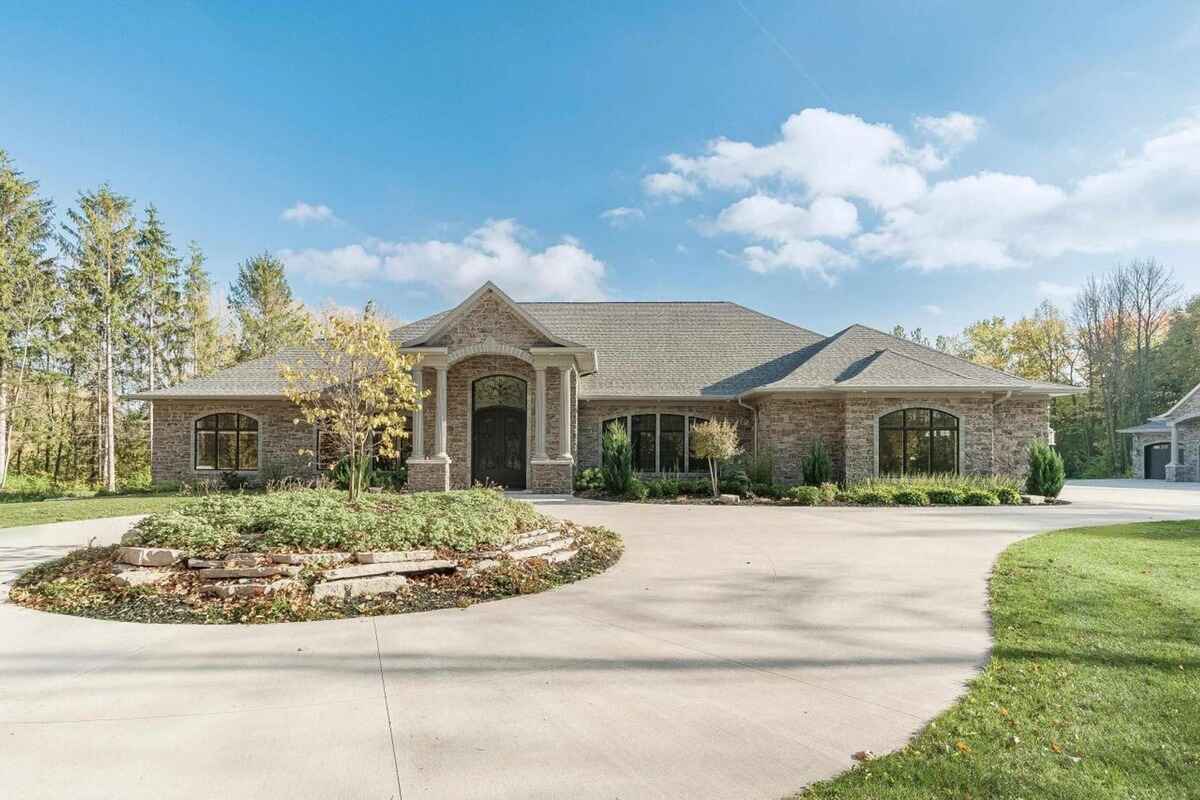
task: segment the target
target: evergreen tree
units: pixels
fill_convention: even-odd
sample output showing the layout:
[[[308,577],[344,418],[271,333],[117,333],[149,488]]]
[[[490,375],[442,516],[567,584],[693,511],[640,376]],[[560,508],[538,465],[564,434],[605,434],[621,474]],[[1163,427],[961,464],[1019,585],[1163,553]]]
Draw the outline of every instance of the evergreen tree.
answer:
[[[204,266],[204,256],[198,244],[192,241],[189,246],[189,257],[182,288],[180,351],[184,377],[193,378],[210,374],[221,366],[221,344],[217,319],[211,306],[212,283]]]
[[[240,337],[237,347],[238,361],[262,357],[290,345],[300,344],[306,341],[309,318],[303,307],[295,300],[285,275],[283,262],[268,253],[264,253],[240,264],[238,276],[231,290],[229,304],[236,316],[240,327]]]
[[[37,197],[37,182],[26,179],[16,170],[5,152],[0,149],[0,489],[7,480],[13,416],[22,412],[33,359],[40,348],[44,353],[45,325],[50,318],[58,296],[57,270],[53,260],[46,256],[46,247],[51,235],[51,202]]]
[[[171,346],[179,320],[179,292],[177,284],[179,261],[155,206],[149,205],[137,235],[134,260],[137,284],[135,301],[137,322],[134,335],[144,359],[144,374],[138,382],[151,392],[169,380],[168,366],[171,360]],[[153,432],[153,405],[148,410],[149,429]]]

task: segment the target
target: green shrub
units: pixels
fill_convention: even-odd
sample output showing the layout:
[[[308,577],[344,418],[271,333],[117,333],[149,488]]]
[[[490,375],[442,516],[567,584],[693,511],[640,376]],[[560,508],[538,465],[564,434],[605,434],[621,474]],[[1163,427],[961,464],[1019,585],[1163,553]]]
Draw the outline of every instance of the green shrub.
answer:
[[[576,475],[575,482],[575,488],[579,491],[600,491],[604,486],[604,480],[602,471],[598,468],[594,467],[590,467],[582,470]]]
[[[604,488],[612,496],[623,496],[627,494],[634,479],[631,445],[629,435],[624,426],[614,422],[605,429],[602,445],[602,469]]]
[[[1008,505],[1020,505],[1022,501],[1021,493],[1014,488],[1005,486],[999,489],[996,494],[1001,504]]]
[[[337,488],[343,490],[348,490],[350,486],[351,466],[349,457],[343,457],[330,469],[330,478]],[[357,464],[358,478],[358,485],[362,487],[371,486],[374,475],[373,459],[369,458],[359,459]]]
[[[762,449],[746,460],[744,467],[748,477],[752,485],[767,485],[773,483],[775,462],[773,452],[769,449]]]
[[[847,490],[837,490],[834,495],[834,501],[842,503],[850,503],[855,502],[854,494]]]
[[[730,461],[721,465],[719,487],[721,493],[736,494],[742,497],[748,496],[750,492],[750,480],[743,466],[739,463]]]
[[[1056,498],[1062,490],[1065,479],[1065,468],[1061,456],[1047,444],[1036,439],[1030,446],[1029,455],[1029,473],[1027,478],[1026,487],[1029,494],[1042,496],[1051,499]]]
[[[804,485],[790,487],[787,491],[787,496],[790,501],[796,505],[809,506],[813,506],[818,505],[821,501],[821,492],[819,487]]]
[[[646,499],[649,495],[649,488],[647,484],[634,477],[630,482],[625,494],[623,498],[633,501],[641,501]]]
[[[926,494],[931,503],[938,505],[962,505],[965,501],[965,494],[961,489],[950,487],[941,487],[927,490]]]
[[[927,493],[919,489],[911,488],[902,488],[895,492],[893,496],[894,502],[899,505],[914,506],[926,506],[930,505],[930,499]]]
[[[853,502],[865,505],[892,505],[894,501],[893,492],[887,490],[880,487],[864,487],[852,491]]]
[[[701,496],[706,497],[711,496],[711,488],[709,482],[703,478],[698,478],[682,482],[681,487],[681,493],[690,496]]]
[[[806,485],[817,486],[830,481],[832,474],[832,466],[830,457],[825,448],[823,440],[818,438],[814,442],[810,453],[802,465],[803,480]]]
[[[658,497],[666,499],[672,499],[677,497],[682,493],[681,484],[679,480],[671,478],[663,478],[655,481]]]
[[[1000,500],[994,492],[983,490],[973,490],[965,493],[962,504],[976,506],[995,506],[1000,504]]]
[[[822,504],[830,504],[834,502],[839,490],[837,485],[831,482],[823,482],[819,487]]]
[[[785,495],[786,487],[771,483],[751,483],[751,493],[756,497],[772,499],[780,499]]]

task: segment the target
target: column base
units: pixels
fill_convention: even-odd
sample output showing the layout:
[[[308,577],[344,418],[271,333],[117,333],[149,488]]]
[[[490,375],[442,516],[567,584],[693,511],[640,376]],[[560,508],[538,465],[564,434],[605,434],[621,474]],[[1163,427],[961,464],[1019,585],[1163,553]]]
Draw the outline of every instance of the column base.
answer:
[[[407,487],[412,491],[439,491],[444,492],[450,490],[450,459],[434,459],[411,459],[407,460],[408,470]]]
[[[531,480],[529,490],[536,492],[563,494],[569,494],[573,492],[574,461],[569,459],[532,459],[531,463]]]

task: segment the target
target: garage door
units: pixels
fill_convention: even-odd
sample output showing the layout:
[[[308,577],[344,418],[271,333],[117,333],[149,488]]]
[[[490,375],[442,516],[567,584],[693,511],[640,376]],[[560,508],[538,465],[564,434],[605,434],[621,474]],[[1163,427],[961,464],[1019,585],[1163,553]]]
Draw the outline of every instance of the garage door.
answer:
[[[1146,479],[1152,479],[1161,480],[1165,479],[1165,468],[1170,458],[1170,443],[1156,443],[1145,446],[1145,464],[1144,474]]]

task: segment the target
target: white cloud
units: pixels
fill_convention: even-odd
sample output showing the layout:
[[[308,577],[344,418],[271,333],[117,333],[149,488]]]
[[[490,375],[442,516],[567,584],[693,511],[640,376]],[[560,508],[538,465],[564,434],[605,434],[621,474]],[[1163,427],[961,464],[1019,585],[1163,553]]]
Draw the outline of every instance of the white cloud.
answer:
[[[607,210],[601,213],[600,218],[608,222],[612,227],[617,228],[622,227],[635,220],[641,220],[645,218],[645,214],[641,209],[628,207],[615,207]]]
[[[300,224],[329,222],[336,221],[336,217],[329,206],[322,204],[311,204],[298,200],[293,206],[284,210],[280,216],[281,220]]]
[[[572,237],[564,237],[559,243],[537,251],[525,244],[530,234],[511,220],[489,220],[457,243],[434,240],[411,242],[390,242],[375,239],[330,250],[281,251],[279,255],[288,267],[309,279],[329,284],[361,285],[378,280],[402,284],[425,284],[449,296],[460,296],[491,279],[517,299],[603,299],[606,266]]]
[[[932,316],[939,316],[943,313],[943,309],[941,306],[934,304],[921,305],[921,309],[926,313]]]
[[[982,118],[959,112],[953,112],[943,116],[917,116],[914,122],[916,128],[934,137],[952,150],[956,150],[976,140],[983,125]]]
[[[1048,281],[1039,281],[1036,285],[1036,292],[1038,296],[1053,299],[1065,300],[1074,298],[1077,292],[1077,287]]]
[[[961,112],[915,118],[915,129],[928,140],[919,146],[887,126],[821,109],[807,109],[788,118],[777,140],[761,146],[725,138],[716,139],[699,155],[670,154],[664,158],[671,171],[645,176],[646,192],[676,200],[708,192],[741,195],[699,229],[708,236],[733,235],[751,240],[736,258],[756,272],[783,267],[814,271],[829,280],[833,269],[852,266],[857,259],[886,260],[926,270],[956,267],[998,269],[1027,267],[1072,253],[1109,254],[1136,251],[1147,246],[1200,242],[1200,118],[1187,119],[1145,142],[1141,149],[1069,185],[1046,184],[1030,176],[989,171],[934,181],[929,175],[947,166],[959,149],[977,138],[984,121]]]
[[[694,196],[699,193],[699,187],[691,181],[676,173],[656,173],[645,176],[642,180],[643,189],[649,196],[674,202],[684,198]]]

